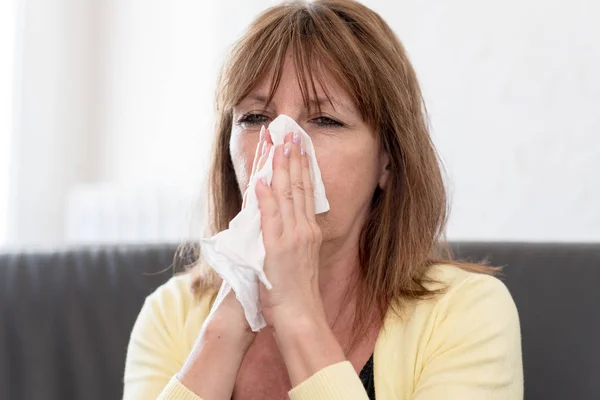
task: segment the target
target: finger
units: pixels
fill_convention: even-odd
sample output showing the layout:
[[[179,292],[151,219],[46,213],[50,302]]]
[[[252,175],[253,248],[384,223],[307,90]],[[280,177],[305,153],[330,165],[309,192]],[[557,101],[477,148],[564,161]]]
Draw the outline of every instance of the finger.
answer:
[[[267,128],[266,127],[264,138],[266,142],[271,144],[272,145],[273,145],[272,136],[271,138],[270,130]]]
[[[265,246],[272,241],[276,241],[281,237],[283,230],[283,224],[281,219],[281,215],[277,200],[275,197],[273,189],[267,185],[265,181],[259,180],[255,188],[256,193],[261,214],[261,228],[263,235],[263,239]]]
[[[260,137],[255,151],[255,155],[253,160],[253,164],[251,172],[251,177],[254,175],[257,170],[257,168],[256,167],[260,158],[263,153],[263,148],[266,142],[265,137],[266,130],[264,126],[264,124],[261,128],[260,133]]]
[[[268,159],[270,150],[272,146],[264,140],[261,152],[255,167],[255,170],[249,180],[249,186],[253,182],[255,176],[257,172],[261,170],[266,163]],[[250,188],[248,187],[244,194],[243,203],[243,208],[246,206],[247,198]]]
[[[258,165],[261,159],[265,152],[266,143],[265,136],[266,130],[263,124],[261,127],[259,140],[256,148],[251,173],[247,185],[245,192],[244,190],[242,209],[245,208],[246,203],[248,194],[248,189],[256,172],[260,169]]]
[[[270,151],[273,146],[273,145],[265,141],[265,147],[261,157],[257,165],[256,171],[255,173],[259,171],[263,168],[267,161],[269,156]]]
[[[302,170],[302,176],[304,189],[305,201],[305,210],[307,218],[312,221],[316,221],[315,213],[314,196],[314,188],[312,184],[309,167],[309,163],[308,156],[306,152],[302,152],[301,158]]]
[[[278,206],[284,228],[289,227],[293,229],[295,222],[293,199],[292,191],[290,185],[290,174],[289,176],[291,144],[289,133],[284,140],[284,144],[276,147],[273,160],[273,176],[271,184]]]
[[[306,220],[306,216],[305,201],[306,203],[301,160],[300,149],[300,136],[296,131],[293,135],[293,141],[290,143],[291,147],[289,158],[290,172],[290,184],[292,192],[295,217],[296,217],[296,221]]]

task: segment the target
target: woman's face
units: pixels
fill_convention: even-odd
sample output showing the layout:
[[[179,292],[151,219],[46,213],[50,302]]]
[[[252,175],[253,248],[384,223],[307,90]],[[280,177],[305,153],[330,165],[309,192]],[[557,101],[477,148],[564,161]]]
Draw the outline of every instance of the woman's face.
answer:
[[[310,101],[320,101],[321,113],[314,106],[311,114],[305,107],[294,65],[288,57],[283,70],[280,84],[271,103],[264,110],[264,104],[272,82],[265,80],[234,108],[233,122],[230,143],[230,149],[238,183],[243,194],[249,180],[261,126],[267,125],[280,114],[286,114],[295,120],[311,137],[315,150],[331,211],[316,216],[322,230],[324,242],[342,240],[358,235],[366,218],[375,189],[379,185],[383,187],[387,178],[386,162],[387,158],[383,153],[375,134],[365,123],[348,95],[332,80],[325,76],[324,82],[329,92],[333,105],[328,102],[323,89],[317,85],[317,98]]]

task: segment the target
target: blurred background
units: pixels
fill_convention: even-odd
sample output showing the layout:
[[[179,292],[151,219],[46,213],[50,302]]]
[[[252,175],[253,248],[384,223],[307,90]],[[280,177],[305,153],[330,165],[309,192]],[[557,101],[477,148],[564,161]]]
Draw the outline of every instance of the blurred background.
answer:
[[[173,242],[199,236],[202,190],[212,135],[214,82],[225,53],[254,17],[275,1],[183,0],[0,0],[0,246],[41,247],[91,243],[136,242]],[[447,236],[452,240],[503,241],[600,241],[600,28],[600,2],[593,0],[515,0],[493,1],[469,0],[364,0],[366,4],[381,14],[403,41],[420,79],[431,120],[432,134],[446,168],[452,204]]]

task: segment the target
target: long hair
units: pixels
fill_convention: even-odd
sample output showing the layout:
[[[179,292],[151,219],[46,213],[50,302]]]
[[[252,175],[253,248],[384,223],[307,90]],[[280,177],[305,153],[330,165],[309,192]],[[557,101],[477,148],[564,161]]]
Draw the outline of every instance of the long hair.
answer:
[[[471,271],[489,273],[495,269],[480,265],[451,261],[451,255],[444,236],[448,205],[440,162],[429,133],[426,111],[415,72],[399,39],[379,15],[360,3],[348,0],[324,0],[311,2],[293,1],[269,8],[256,18],[245,34],[234,46],[222,70],[217,84],[215,137],[208,182],[208,197],[205,233],[211,235],[227,228],[230,222],[241,209],[242,199],[230,154],[229,143],[232,125],[232,109],[260,83],[269,72],[273,74],[267,104],[271,101],[279,85],[287,51],[291,51],[304,101],[308,108],[311,96],[316,97],[315,80],[326,90],[323,73],[333,77],[352,98],[363,119],[372,129],[389,157],[390,174],[385,188],[374,191],[370,212],[361,233],[359,247],[359,284],[354,292],[357,297],[350,350],[365,333],[375,317],[381,324],[389,308],[400,314],[402,306],[407,301],[429,297],[439,292],[427,288],[427,271],[433,264],[450,263]],[[217,289],[221,281],[217,274],[198,257],[194,269],[193,289],[200,294]]]

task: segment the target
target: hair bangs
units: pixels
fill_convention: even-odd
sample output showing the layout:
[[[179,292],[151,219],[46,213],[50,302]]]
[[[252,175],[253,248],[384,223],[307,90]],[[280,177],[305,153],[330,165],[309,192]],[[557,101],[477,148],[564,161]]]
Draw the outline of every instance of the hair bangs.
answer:
[[[284,13],[277,9],[268,10],[260,19],[263,24],[251,26],[247,35],[234,46],[224,76],[228,76],[228,81],[221,83],[220,94],[227,97],[219,99],[217,109],[221,104],[228,113],[266,79],[271,82],[264,106],[268,106],[278,90],[285,63],[291,61],[294,65],[304,104],[309,112],[313,112],[315,108],[320,114],[319,87],[329,105],[335,108],[335,103],[327,83],[332,79],[350,96],[362,117],[374,129],[379,121],[378,114],[377,93],[373,90],[376,86],[365,83],[366,77],[373,75],[367,64],[355,60],[364,58],[359,56],[360,46],[355,35],[348,29],[347,22],[337,14],[326,8],[316,7],[314,3],[299,3],[291,13],[289,9]]]

